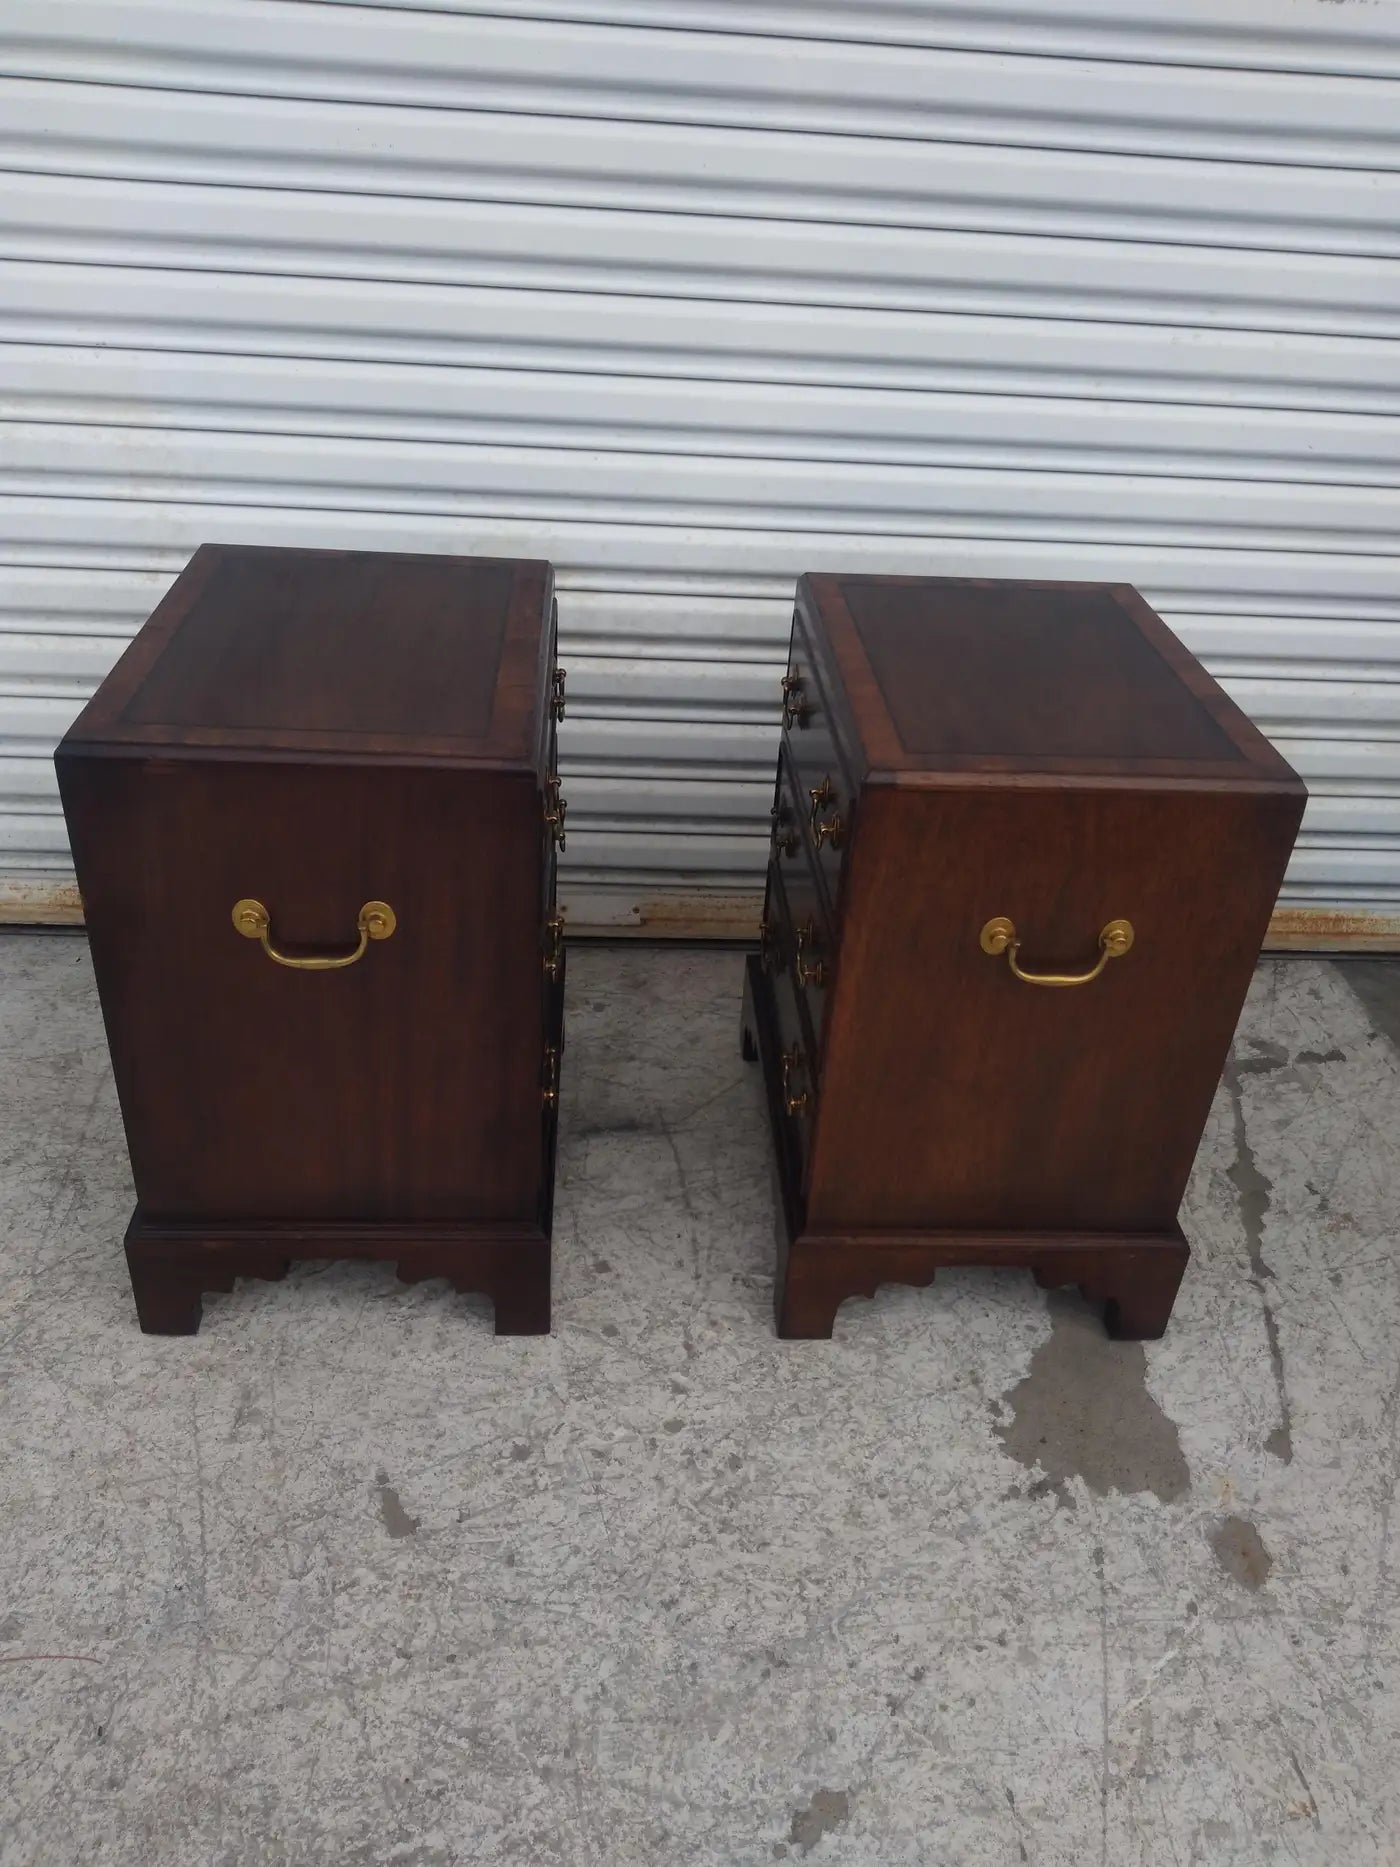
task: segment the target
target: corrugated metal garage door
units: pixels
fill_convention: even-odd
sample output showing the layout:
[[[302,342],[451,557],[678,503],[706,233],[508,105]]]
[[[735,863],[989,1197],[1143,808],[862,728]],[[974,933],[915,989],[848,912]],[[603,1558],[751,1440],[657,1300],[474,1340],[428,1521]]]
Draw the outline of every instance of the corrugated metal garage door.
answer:
[[[209,539],[548,555],[557,563],[572,705],[563,745],[571,808],[566,892],[578,921],[730,926],[750,917],[763,857],[779,666],[794,575],[810,566],[1135,581],[1303,772],[1315,793],[1285,899],[1294,913],[1331,912],[1371,935],[1400,931],[1400,368],[1400,9],[1291,0],[1020,0],[991,4],[560,0],[550,7],[136,0],[0,0],[6,78],[0,97],[0,913],[50,918],[74,904],[48,757],[55,739],[194,545]]]

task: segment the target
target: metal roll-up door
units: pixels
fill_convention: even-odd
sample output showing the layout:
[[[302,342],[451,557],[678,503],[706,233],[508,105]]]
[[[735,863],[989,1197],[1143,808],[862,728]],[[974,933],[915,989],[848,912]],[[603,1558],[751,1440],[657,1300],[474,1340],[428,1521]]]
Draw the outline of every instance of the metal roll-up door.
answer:
[[[571,815],[564,893],[575,925],[737,933],[755,921],[791,585],[806,567],[1133,581],[1295,763],[1313,794],[1274,935],[1283,944],[1400,943],[1400,182],[1400,8],[1251,0],[1022,0],[991,8],[902,0],[853,6],[767,0],[557,0],[549,7],[236,0],[0,1],[0,918],[58,920],[78,912],[49,760],[55,740],[196,544],[206,539],[550,556],[556,565],[572,707],[561,740]]]

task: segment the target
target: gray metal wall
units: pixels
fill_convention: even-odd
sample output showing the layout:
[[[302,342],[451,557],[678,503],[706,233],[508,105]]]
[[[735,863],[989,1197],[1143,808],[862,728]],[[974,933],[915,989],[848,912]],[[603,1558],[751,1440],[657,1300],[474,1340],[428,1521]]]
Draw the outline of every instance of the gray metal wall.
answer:
[[[0,917],[70,912],[71,874],[48,761],[55,739],[196,543],[210,539],[547,555],[556,562],[572,707],[561,743],[571,809],[565,891],[575,922],[734,927],[750,916],[763,860],[778,673],[794,577],[804,567],[1106,578],[1134,581],[1292,759],[1315,793],[1288,885],[1283,937],[1400,934],[1400,351],[1400,7],[1041,0],[1004,6],[744,4],[739,0],[562,0],[549,8],[188,0],[183,4],[0,1],[0,621]]]

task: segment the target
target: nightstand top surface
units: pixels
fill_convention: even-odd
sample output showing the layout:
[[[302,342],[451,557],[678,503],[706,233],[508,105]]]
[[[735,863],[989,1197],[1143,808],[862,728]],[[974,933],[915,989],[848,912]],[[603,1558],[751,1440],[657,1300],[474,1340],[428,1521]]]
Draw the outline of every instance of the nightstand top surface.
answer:
[[[68,735],[65,746],[192,753],[321,755],[509,765],[531,761],[539,732],[552,571],[541,561],[235,546],[201,545]]]
[[[1124,585],[809,574],[799,584],[799,603],[816,630],[818,652],[836,678],[871,770],[910,775],[976,774],[991,780],[1030,776],[1258,783],[1302,789],[1290,767],[1134,589]]]

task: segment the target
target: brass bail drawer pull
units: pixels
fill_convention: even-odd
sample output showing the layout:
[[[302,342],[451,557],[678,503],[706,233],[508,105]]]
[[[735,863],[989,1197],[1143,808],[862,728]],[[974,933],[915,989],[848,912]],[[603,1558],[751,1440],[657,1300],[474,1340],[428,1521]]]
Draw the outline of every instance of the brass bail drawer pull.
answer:
[[[264,904],[254,898],[243,898],[232,909],[232,921],[237,932],[246,938],[259,940],[266,955],[279,965],[293,969],[323,971],[342,969],[356,963],[365,954],[369,940],[387,940],[394,932],[397,924],[394,910],[384,901],[368,901],[361,907],[357,918],[358,944],[350,953],[298,956],[280,952],[272,943],[269,912]]]
[[[813,917],[809,916],[796,932],[796,949],[795,970],[798,981],[802,986],[824,989],[826,981],[825,962],[821,955],[817,930]]]
[[[981,949],[991,955],[1007,954],[1010,970],[1016,978],[1028,984],[1057,987],[1077,986],[1090,983],[1102,973],[1109,960],[1124,956],[1134,944],[1134,929],[1127,919],[1113,919],[1106,924],[1099,934],[1099,958],[1089,970],[1079,973],[1040,973],[1024,970],[1018,962],[1019,942],[1014,924],[1008,917],[994,917],[983,926],[980,936]]]
[[[828,841],[833,850],[841,850],[844,834],[844,827],[839,813],[833,812],[829,822],[821,822],[821,815],[837,802],[829,776],[824,776],[820,785],[809,789],[808,793],[810,801],[809,824],[814,843],[819,852]]]
[[[776,969],[780,959],[780,946],[776,926],[766,917],[761,920],[759,927],[759,955],[760,963],[765,971],[772,972]]]
[[[561,912],[547,919],[545,925],[545,941],[544,972],[550,980],[557,982],[561,978],[563,963],[563,945],[565,929],[565,918]]]
[[[803,727],[807,726],[810,709],[803,698],[803,683],[800,675],[790,673],[782,679],[782,724],[789,729],[795,726]]]
[[[568,806],[562,794],[561,779],[552,773],[545,781],[546,804],[544,810],[544,822],[550,828],[555,846],[562,851],[566,846],[565,822]]]
[[[789,1116],[798,1116],[806,1113],[809,1105],[809,1095],[805,1089],[799,1091],[794,1088],[794,1077],[805,1070],[805,1059],[800,1049],[795,1046],[790,1050],[783,1050],[781,1057],[781,1073],[783,1098],[786,1111]]]

